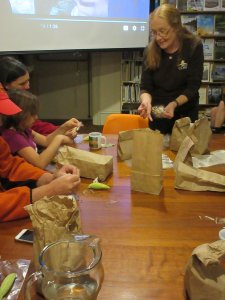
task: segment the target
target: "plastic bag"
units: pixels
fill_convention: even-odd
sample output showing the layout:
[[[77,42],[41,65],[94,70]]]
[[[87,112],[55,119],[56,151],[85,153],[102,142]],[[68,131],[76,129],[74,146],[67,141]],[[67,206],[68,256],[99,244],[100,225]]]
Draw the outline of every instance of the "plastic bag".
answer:
[[[9,300],[16,300],[18,297],[20,292],[27,273],[30,264],[30,260],[20,259],[16,260],[9,260],[1,261],[0,259],[0,284],[8,274],[12,273],[16,273],[18,275],[17,276],[13,285],[10,291],[4,299]]]

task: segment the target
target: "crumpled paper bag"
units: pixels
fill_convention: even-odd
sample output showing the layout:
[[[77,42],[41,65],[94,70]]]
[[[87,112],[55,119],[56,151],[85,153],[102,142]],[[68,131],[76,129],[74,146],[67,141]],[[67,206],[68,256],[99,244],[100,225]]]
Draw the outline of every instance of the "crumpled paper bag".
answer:
[[[224,265],[225,261],[225,241],[220,240],[209,244],[205,244],[201,245],[194,249],[193,253],[188,262],[186,267],[184,281],[184,291],[186,300],[225,300],[225,269]]]
[[[136,191],[159,195],[161,191],[163,186],[162,163],[163,136],[158,131],[154,131],[148,128],[147,130],[141,131],[134,131],[133,135],[133,151],[132,158],[131,181],[131,190]]]
[[[192,123],[189,117],[183,117],[185,118],[177,119],[173,127],[170,142],[170,150],[177,151],[178,151],[180,146],[182,142],[186,136],[193,136],[195,137],[197,141],[191,150],[192,155],[193,154],[203,154],[208,152],[208,146],[212,133],[208,119],[205,117],[195,121],[196,122]]]
[[[210,191],[225,192],[225,176],[217,173],[195,168],[192,165],[192,161],[190,151],[191,147],[195,144],[196,140],[194,136],[190,137],[186,136],[180,147],[178,152],[174,163],[175,175],[175,188],[180,189],[194,191]]]
[[[34,262],[35,268],[37,271],[39,267],[39,263],[38,261],[40,253],[45,246],[53,242],[57,241],[61,239],[65,239],[69,238],[74,234],[81,234],[81,224],[79,210],[76,199],[72,196],[55,196],[48,198],[49,197],[44,197],[36,202],[25,207],[25,209],[28,213],[30,217],[32,224],[34,232],[34,242],[33,246],[34,252]]]
[[[71,164],[76,166],[80,171],[80,175],[81,177],[94,179],[98,176],[99,181],[104,181],[113,171],[113,156],[109,155],[105,155],[94,153],[84,150],[77,149],[69,146],[60,147],[54,159],[55,162],[61,165]]]

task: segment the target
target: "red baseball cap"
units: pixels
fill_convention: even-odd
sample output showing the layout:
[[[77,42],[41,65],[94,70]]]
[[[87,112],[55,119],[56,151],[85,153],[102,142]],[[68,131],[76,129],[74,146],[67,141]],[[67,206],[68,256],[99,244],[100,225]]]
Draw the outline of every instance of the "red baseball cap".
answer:
[[[18,113],[22,111],[16,104],[14,104],[12,100],[10,100],[6,92],[2,91],[0,91],[0,114],[9,115],[13,115]]]

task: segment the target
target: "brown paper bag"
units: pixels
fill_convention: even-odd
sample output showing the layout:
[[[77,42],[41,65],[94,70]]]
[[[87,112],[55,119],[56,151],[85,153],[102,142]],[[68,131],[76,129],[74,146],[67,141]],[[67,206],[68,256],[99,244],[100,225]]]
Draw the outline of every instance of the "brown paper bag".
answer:
[[[194,145],[194,140],[193,142],[194,137],[191,138],[187,136],[182,143],[177,154],[174,164],[175,172],[175,188],[186,190],[197,191],[212,191],[225,192],[225,176],[212,172],[195,168],[193,167],[189,158],[190,156],[190,150]]]
[[[119,132],[118,136],[117,153],[121,160],[127,160],[132,158],[133,144],[133,135],[135,131],[144,131],[148,130],[148,128],[146,129],[136,129],[124,131]]]
[[[34,231],[34,242],[33,246],[34,250],[34,262],[36,270],[38,270],[39,263],[38,260],[39,255],[42,250],[46,245],[56,241],[65,238],[69,238],[73,234],[81,234],[81,226],[79,210],[77,203],[73,196],[55,196],[49,198],[45,197],[34,203],[25,207],[25,210],[29,213],[32,224]]]
[[[225,263],[225,241],[220,240],[210,244],[204,244],[199,246],[195,248],[187,264],[185,274],[184,282],[185,300],[225,300],[225,269],[223,264]]]
[[[98,177],[99,181],[104,181],[113,171],[113,157],[110,155],[104,155],[93,153],[88,151],[82,150],[67,146],[62,146],[64,147],[60,147],[58,152],[54,159],[54,161],[62,165],[69,164],[75,165],[80,171],[80,176],[82,177],[94,179]]]
[[[212,133],[208,119],[205,117],[195,121],[196,122],[192,123],[191,122],[190,118],[186,117],[180,119],[176,121],[173,128],[171,137],[170,142],[170,149],[177,152],[182,142],[186,136],[194,136],[197,140],[197,141],[194,146],[191,150],[192,155],[193,154],[203,154],[207,152],[208,152],[208,146]]]
[[[185,117],[175,121],[172,131],[171,137],[170,140],[170,150],[174,151],[178,151],[179,148],[181,144],[184,139],[188,134],[188,131],[191,123],[191,119],[189,117]]]
[[[132,162],[131,179],[131,189],[134,191],[138,191],[153,194],[159,195],[162,189],[162,155],[163,135],[156,131],[148,129],[144,131],[134,131],[133,148]]]

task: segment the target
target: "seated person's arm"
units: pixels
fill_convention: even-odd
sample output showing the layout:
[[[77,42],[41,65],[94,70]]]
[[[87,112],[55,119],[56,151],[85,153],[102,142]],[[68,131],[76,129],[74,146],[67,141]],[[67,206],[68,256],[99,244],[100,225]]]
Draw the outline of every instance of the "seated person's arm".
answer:
[[[35,177],[39,176],[36,182],[36,188],[32,189],[26,186],[17,187],[0,193],[0,222],[13,220],[22,218],[27,217],[27,213],[24,209],[24,206],[28,205],[32,202],[37,201],[44,196],[67,195],[75,193],[76,189],[80,182],[79,170],[73,166],[64,166],[58,171],[54,174],[48,173],[41,170],[30,165],[23,161],[18,157],[7,156],[7,161],[10,162],[10,161],[14,162],[14,177],[13,175],[14,180],[21,179],[21,175],[17,178],[20,173],[21,168],[23,179],[35,178]]]
[[[71,139],[76,137],[77,133],[78,132],[74,129],[80,128],[78,127],[82,126],[82,123],[77,120],[78,119],[72,118],[71,119],[67,121],[57,128],[57,129],[47,136],[46,135],[47,143],[50,143],[55,136],[59,134],[68,135]],[[73,131],[72,133],[70,132]]]
[[[47,148],[43,150],[40,154],[36,152],[34,148],[30,147],[24,147],[17,151],[18,154],[26,160],[26,161],[35,166],[43,169],[51,162],[57,152],[59,147],[64,144],[71,144],[72,140],[68,137],[63,135],[57,135],[47,147]],[[39,143],[37,138],[34,138],[34,141],[38,144],[42,146],[46,146],[43,144]],[[40,133],[36,135],[40,136]]]
[[[71,173],[65,172],[60,173],[60,171],[58,171],[59,177],[53,175],[54,179],[49,182],[50,183],[44,184],[43,183],[46,179],[47,183],[49,179],[47,174],[44,174],[37,184],[41,184],[40,185],[39,187],[32,190],[32,202],[38,201],[38,200],[44,196],[46,196],[50,197],[56,195],[67,195],[75,193],[76,189],[80,182],[80,176],[79,171],[76,167],[72,167],[75,171]],[[66,167],[65,165],[62,169]]]

